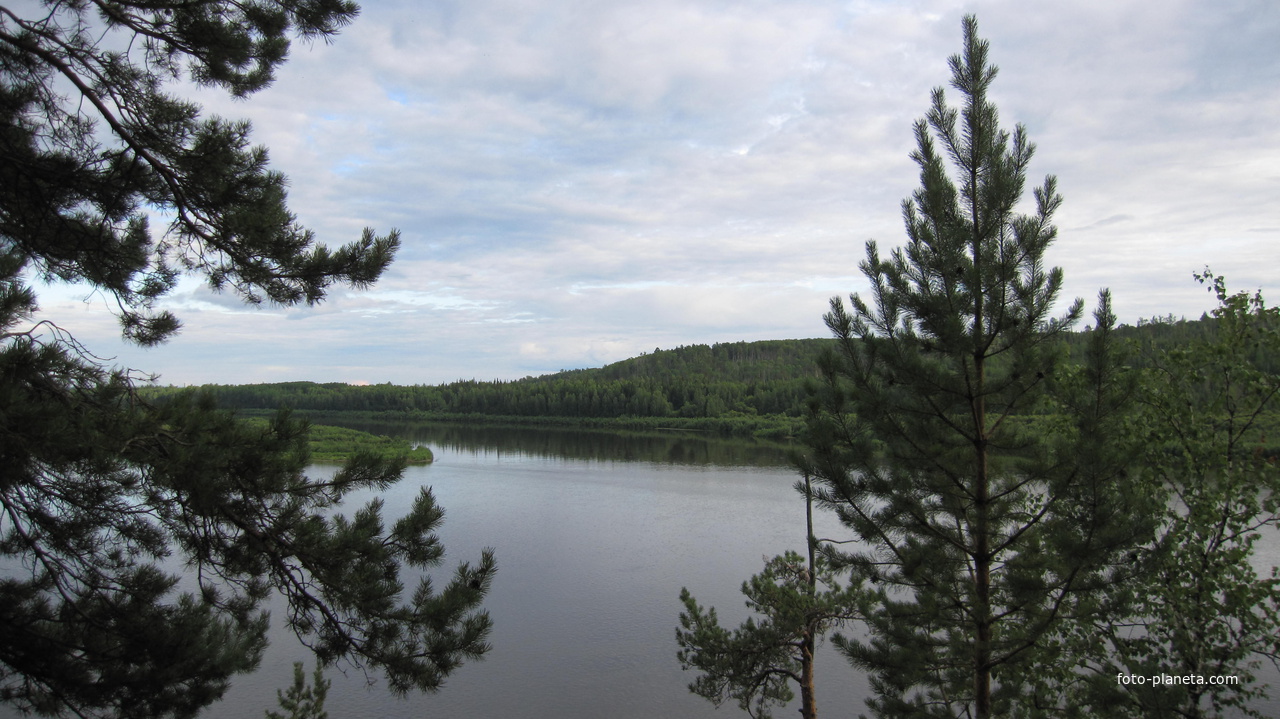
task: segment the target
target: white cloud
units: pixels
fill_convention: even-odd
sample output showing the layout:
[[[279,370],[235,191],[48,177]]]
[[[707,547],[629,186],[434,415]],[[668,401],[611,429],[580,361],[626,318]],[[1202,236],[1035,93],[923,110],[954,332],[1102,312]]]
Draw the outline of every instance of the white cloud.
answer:
[[[470,0],[466,2],[365,4],[364,15],[331,45],[297,46],[275,86],[242,103],[198,91],[210,111],[254,119],[256,140],[270,147],[274,164],[290,176],[292,208],[330,245],[350,241],[366,226],[401,229],[406,246],[379,286],[363,294],[337,290],[321,307],[244,312],[227,297],[186,286],[171,299],[187,327],[171,344],[142,354],[124,348],[121,356],[174,382],[300,379],[435,382],[464,377],[494,378],[606,363],[661,345],[820,335],[827,298],[863,288],[857,266],[868,238],[890,247],[902,239],[899,204],[917,185],[911,124],[926,111],[931,88],[948,83],[947,58],[960,48],[960,15],[975,11],[1001,73],[993,92],[1006,124],[1024,122],[1039,148],[1031,175],[1057,174],[1065,200],[1050,261],[1066,269],[1068,299],[1112,286],[1123,320],[1168,313],[1198,316],[1211,300],[1189,277],[1207,263],[1240,288],[1276,286],[1280,247],[1274,200],[1280,184],[1280,51],[1274,42],[1280,5],[1230,0],[1102,0],[1049,4],[993,0],[852,1],[792,0],[551,3],[544,0]],[[94,326],[95,339],[117,332],[108,318]],[[87,314],[74,301],[47,309]]]

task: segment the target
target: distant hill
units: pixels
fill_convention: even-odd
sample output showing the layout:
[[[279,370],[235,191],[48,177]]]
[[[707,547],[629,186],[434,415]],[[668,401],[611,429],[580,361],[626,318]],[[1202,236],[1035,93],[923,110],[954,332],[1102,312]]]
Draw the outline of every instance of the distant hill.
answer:
[[[794,339],[690,345],[667,350],[660,349],[598,368],[572,370],[520,380],[534,382],[552,382],[572,378],[586,378],[605,381],[652,379],[667,381],[677,377],[693,380],[742,382],[760,382],[792,379],[815,374],[816,361],[823,348],[832,347],[831,339]]]
[[[286,407],[305,412],[367,412],[411,415],[423,419],[476,419],[565,423],[644,427],[665,426],[702,429],[726,433],[762,433],[785,436],[798,426],[807,378],[816,377],[816,358],[831,340],[805,339],[691,345],[648,353],[599,368],[574,370],[513,381],[464,380],[438,385],[392,385],[352,386],[341,383],[291,382],[249,385],[206,385],[197,389],[214,395],[221,407],[258,410]],[[181,390],[159,387],[152,392],[159,397]]]
[[[598,368],[573,370],[513,381],[464,380],[440,385],[394,385],[352,386],[341,383],[292,382],[250,385],[207,385],[198,389],[213,394],[222,407],[263,410],[287,407],[306,412],[344,412],[389,413],[416,419],[457,419],[617,426],[694,428],[725,433],[788,436],[799,427],[806,396],[806,383],[816,378],[818,355],[834,345],[831,339],[799,339],[690,345],[648,353]],[[1119,328],[1118,334],[1149,350],[1183,344],[1212,330],[1211,320],[1181,321],[1168,318]],[[1073,357],[1082,357],[1088,334],[1084,331],[1068,335],[1067,344]],[[153,393],[161,397],[179,389],[158,387]],[[1134,361],[1141,363],[1145,354],[1139,351]]]

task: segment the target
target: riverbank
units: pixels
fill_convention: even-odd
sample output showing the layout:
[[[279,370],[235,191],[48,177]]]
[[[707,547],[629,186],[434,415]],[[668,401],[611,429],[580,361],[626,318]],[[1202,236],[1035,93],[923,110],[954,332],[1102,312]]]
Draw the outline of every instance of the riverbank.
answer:
[[[295,415],[307,417],[315,425],[326,425],[331,422],[341,425],[361,422],[406,424],[411,423],[452,423],[474,425],[522,427],[566,427],[614,431],[692,432],[732,438],[753,438],[787,443],[801,434],[804,423],[802,418],[779,415],[754,415],[731,413],[716,417],[575,417],[500,415],[392,410],[378,411],[344,410],[295,410]],[[275,410],[257,409],[236,410],[244,416],[270,417]]]

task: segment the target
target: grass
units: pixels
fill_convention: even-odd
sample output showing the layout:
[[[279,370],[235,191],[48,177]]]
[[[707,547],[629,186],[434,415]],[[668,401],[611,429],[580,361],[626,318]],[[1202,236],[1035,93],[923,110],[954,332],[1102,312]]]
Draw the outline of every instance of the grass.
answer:
[[[434,459],[431,450],[424,446],[412,447],[408,440],[372,434],[347,428],[315,424],[310,427],[309,443],[311,456],[310,460],[315,463],[340,463],[359,451],[370,451],[383,456],[406,455],[409,464],[428,464]]]
[[[342,427],[312,423],[308,434],[309,462],[319,464],[341,464],[358,452],[367,451],[383,457],[405,456],[408,464],[427,464],[433,461],[433,454],[427,446],[413,447],[408,440],[370,433]],[[268,420],[264,417],[256,417],[249,414],[246,421],[265,425]]]

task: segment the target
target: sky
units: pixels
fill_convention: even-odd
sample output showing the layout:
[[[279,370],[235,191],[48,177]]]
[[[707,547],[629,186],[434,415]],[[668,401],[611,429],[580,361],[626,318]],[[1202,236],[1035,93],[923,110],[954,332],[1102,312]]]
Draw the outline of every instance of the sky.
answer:
[[[950,82],[947,58],[961,49],[961,17],[974,13],[1000,72],[991,93],[1007,129],[1021,122],[1037,146],[1028,184],[1056,174],[1063,201],[1047,262],[1066,272],[1061,307],[1080,296],[1091,309],[1100,288],[1110,287],[1121,322],[1171,314],[1196,319],[1214,300],[1191,276],[1209,266],[1235,289],[1280,296],[1280,6],[1271,0],[1072,0],[1048,3],[1013,0],[643,0],[442,0],[378,1],[331,43],[297,43],[273,86],[244,101],[188,88],[209,114],[252,120],[254,141],[269,148],[272,165],[290,177],[290,208],[329,246],[354,241],[364,227],[401,231],[403,248],[377,286],[360,292],[337,287],[319,307],[249,307],[190,278],[163,302],[185,325],[167,344],[144,350],[123,344],[107,299],[75,285],[41,288],[41,311],[110,363],[157,375],[160,384],[233,384],[298,380],[410,384],[506,379],[605,364],[649,351],[691,344],[827,336],[822,317],[832,297],[867,291],[858,267],[872,238],[884,251],[903,242],[901,203],[918,185],[912,125],[928,108],[931,90]]]

